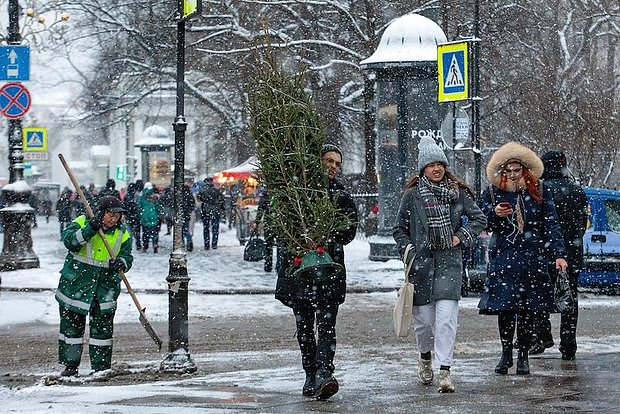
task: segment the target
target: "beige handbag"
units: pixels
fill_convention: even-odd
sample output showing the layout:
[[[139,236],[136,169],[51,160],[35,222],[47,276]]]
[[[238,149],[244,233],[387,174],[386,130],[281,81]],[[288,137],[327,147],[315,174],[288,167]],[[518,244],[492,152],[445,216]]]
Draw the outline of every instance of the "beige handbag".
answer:
[[[405,276],[403,284],[397,293],[397,298],[393,312],[393,320],[395,333],[397,337],[406,337],[411,333],[412,319],[413,301],[415,292],[413,283],[409,282],[409,275],[412,267],[415,260],[415,256],[410,260],[409,265],[405,264]],[[409,251],[414,247],[410,244],[405,248],[404,258],[407,258]]]

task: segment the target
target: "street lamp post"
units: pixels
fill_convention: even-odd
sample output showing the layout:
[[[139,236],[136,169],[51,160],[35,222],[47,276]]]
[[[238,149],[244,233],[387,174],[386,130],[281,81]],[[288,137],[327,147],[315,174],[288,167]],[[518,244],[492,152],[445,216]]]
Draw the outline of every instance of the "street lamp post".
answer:
[[[479,6],[479,0],[475,0],[474,9],[474,16],[473,63],[472,103],[472,132],[475,166],[475,191],[476,197],[481,197],[481,167],[480,132],[480,103],[481,99],[479,95],[480,63],[479,61],[480,39]]]
[[[179,0],[177,28],[177,46],[176,57],[177,61],[176,76],[176,115],[173,127],[175,134],[174,199],[174,205],[175,215],[173,233],[173,247],[169,262],[169,273],[167,278],[169,298],[169,352],[159,368],[163,371],[186,372],[195,372],[197,367],[192,360],[189,352],[188,329],[188,290],[189,282],[186,253],[182,245],[182,226],[183,222],[182,195],[184,176],[185,133],[187,126],[184,114],[184,82],[185,60],[185,25],[187,5],[185,1]]]
[[[31,194],[30,188],[24,180],[24,155],[22,145],[22,125],[20,118],[8,120],[9,166],[9,184],[2,189],[8,206],[0,210],[4,224],[4,242],[2,252],[0,256],[0,270],[11,270],[33,268],[39,268],[39,260],[32,248],[31,229],[35,212],[28,204],[28,200]],[[9,45],[18,45],[22,42],[19,30],[19,11],[18,0],[9,0],[8,5],[9,23],[7,41]]]

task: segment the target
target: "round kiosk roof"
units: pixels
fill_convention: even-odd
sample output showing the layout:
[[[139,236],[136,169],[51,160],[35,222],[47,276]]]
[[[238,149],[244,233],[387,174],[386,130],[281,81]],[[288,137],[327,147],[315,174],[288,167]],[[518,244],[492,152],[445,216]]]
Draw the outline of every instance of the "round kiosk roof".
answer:
[[[409,66],[415,62],[435,62],[437,58],[437,44],[447,43],[447,38],[439,25],[429,18],[416,14],[409,14],[396,19],[385,29],[378,46],[374,53],[367,59],[361,61],[360,65],[365,69],[400,66]]]

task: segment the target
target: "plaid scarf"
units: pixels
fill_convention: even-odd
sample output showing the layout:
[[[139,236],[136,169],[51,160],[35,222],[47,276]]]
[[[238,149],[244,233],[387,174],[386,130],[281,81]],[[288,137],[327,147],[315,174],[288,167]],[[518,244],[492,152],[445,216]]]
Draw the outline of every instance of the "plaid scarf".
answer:
[[[431,250],[438,250],[452,248],[452,239],[453,233],[450,212],[450,204],[454,203],[459,197],[459,192],[458,187],[448,179],[444,179],[437,185],[433,185],[426,176],[422,176],[418,184],[420,193],[424,200],[424,208],[426,209],[429,228],[429,243]]]

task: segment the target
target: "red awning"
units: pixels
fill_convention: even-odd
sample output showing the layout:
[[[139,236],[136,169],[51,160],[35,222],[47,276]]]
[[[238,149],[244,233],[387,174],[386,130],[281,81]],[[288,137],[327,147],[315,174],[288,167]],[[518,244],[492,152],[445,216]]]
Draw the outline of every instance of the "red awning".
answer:
[[[236,166],[220,172],[214,174],[214,180],[221,183],[221,182],[232,179],[235,180],[246,180],[256,172],[258,168],[257,165],[257,156],[252,156],[246,160],[242,163]]]

